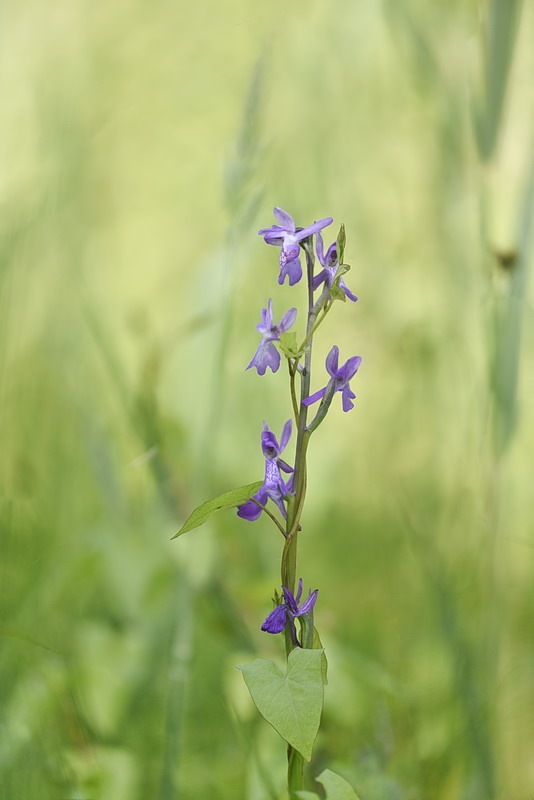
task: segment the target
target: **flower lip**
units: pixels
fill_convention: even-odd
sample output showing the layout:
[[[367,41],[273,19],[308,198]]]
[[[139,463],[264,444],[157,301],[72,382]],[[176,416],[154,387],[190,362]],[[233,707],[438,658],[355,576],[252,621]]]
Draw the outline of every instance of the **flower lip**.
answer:
[[[283,602],[278,604],[268,616],[261,626],[261,630],[270,633],[280,633],[284,628],[287,620],[289,619],[291,628],[292,637],[295,643],[298,644],[295,630],[294,621],[296,618],[304,616],[312,611],[317,600],[318,593],[318,589],[311,592],[303,603],[300,603],[302,593],[303,583],[302,579],[299,579],[297,594],[295,597],[287,587],[282,586],[283,596]]]

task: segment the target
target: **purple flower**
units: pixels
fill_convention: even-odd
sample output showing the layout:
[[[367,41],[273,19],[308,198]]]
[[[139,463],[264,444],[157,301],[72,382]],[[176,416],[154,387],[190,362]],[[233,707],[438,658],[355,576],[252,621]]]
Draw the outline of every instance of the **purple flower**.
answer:
[[[280,225],[274,225],[269,228],[259,229],[258,234],[263,235],[265,243],[281,247],[280,260],[280,274],[278,280],[279,284],[283,284],[287,275],[289,279],[289,285],[293,285],[299,281],[302,275],[302,270],[299,257],[300,249],[299,242],[324,228],[332,223],[333,218],[327,217],[305,228],[296,228],[293,218],[286,212],[278,207],[274,207],[274,214]]]
[[[339,262],[336,242],[332,243],[325,254],[323,240],[321,234],[317,232],[316,241],[316,249],[318,258],[323,268],[313,279],[312,285],[315,291],[321,283],[325,283],[330,289],[335,279]],[[342,277],[338,281],[339,288],[351,301],[356,302],[358,298],[349,290]]]
[[[289,309],[282,317],[278,325],[273,325],[272,300],[269,299],[266,309],[262,309],[261,316],[261,322],[256,326],[262,337],[256,353],[246,369],[248,369],[255,366],[259,375],[264,375],[268,366],[273,373],[277,371],[280,365],[281,358],[279,353],[272,342],[279,341],[280,334],[288,331],[295,321],[297,312],[296,308]]]
[[[302,401],[304,405],[308,406],[325,396],[326,393],[329,389],[332,393],[342,391],[342,403],[343,409],[346,413],[355,406],[352,401],[356,396],[350,389],[349,383],[356,373],[361,363],[361,356],[356,356],[348,359],[342,367],[338,368],[339,349],[335,344],[327,355],[326,362],[326,368],[331,377],[327,385],[323,388]]]
[[[292,490],[292,476],[287,482],[281,477],[280,469],[286,473],[293,473],[293,468],[286,463],[280,456],[290,439],[292,430],[292,423],[289,419],[284,426],[279,444],[273,433],[269,430],[268,425],[264,421],[264,429],[261,436],[262,451],[265,458],[265,472],[264,483],[251,499],[238,507],[237,514],[242,518],[251,521],[257,520],[261,514],[262,510],[261,506],[265,506],[269,498],[275,502],[285,518],[287,514],[284,504],[284,499]]]
[[[295,619],[311,612],[315,605],[318,594],[318,589],[311,592],[305,601],[299,605],[302,594],[303,586],[303,582],[300,578],[296,598],[288,588],[282,586],[283,594],[283,602],[276,606],[274,610],[270,613],[261,626],[261,630],[273,634],[282,633],[289,618],[293,640],[298,645],[294,623]]]

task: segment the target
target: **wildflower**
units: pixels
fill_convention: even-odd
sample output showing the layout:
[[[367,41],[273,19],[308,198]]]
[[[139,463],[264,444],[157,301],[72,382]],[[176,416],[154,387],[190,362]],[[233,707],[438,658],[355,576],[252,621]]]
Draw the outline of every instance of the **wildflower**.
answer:
[[[316,249],[318,258],[323,268],[313,279],[312,285],[315,291],[321,283],[325,283],[330,289],[336,277],[339,261],[336,242],[332,243],[325,254],[323,241],[321,233],[317,233],[316,240]],[[339,288],[351,301],[356,302],[358,298],[349,289],[341,276],[337,284]]]
[[[262,451],[265,458],[265,472],[264,483],[251,499],[238,507],[237,514],[242,518],[251,521],[257,520],[261,514],[262,510],[261,506],[265,506],[269,498],[275,502],[284,517],[288,516],[283,501],[292,490],[292,476],[287,482],[283,479],[280,470],[289,474],[293,473],[293,468],[284,461],[280,456],[290,439],[292,430],[292,423],[290,419],[285,423],[279,444],[275,435],[269,430],[268,425],[264,421],[264,429],[261,436]]]
[[[280,365],[281,358],[279,353],[272,342],[279,341],[280,334],[288,331],[295,321],[297,312],[296,308],[289,309],[282,317],[278,325],[273,325],[272,299],[269,299],[266,309],[262,309],[261,316],[261,322],[256,326],[262,337],[256,353],[246,369],[248,369],[255,366],[259,375],[264,375],[268,366],[273,373],[277,371]]]
[[[342,406],[344,411],[347,412],[355,406],[352,401],[356,396],[350,389],[349,383],[356,373],[361,363],[361,357],[357,356],[349,358],[342,367],[338,368],[339,349],[335,344],[327,355],[326,362],[326,368],[331,377],[330,380],[326,386],[302,401],[304,405],[308,406],[323,398],[327,394],[332,397],[335,392],[342,391]]]
[[[318,594],[318,589],[311,592],[305,601],[299,605],[302,594],[303,586],[303,582],[300,578],[296,598],[288,588],[282,586],[283,596],[283,602],[277,605],[273,611],[269,614],[261,626],[261,630],[272,634],[276,634],[282,632],[289,618],[293,640],[298,645],[294,623],[295,619],[311,612],[315,605]]]
[[[299,281],[302,276],[302,270],[299,257],[300,249],[299,243],[304,239],[311,236],[332,223],[333,218],[327,217],[305,228],[296,228],[293,218],[286,212],[278,207],[274,207],[274,214],[280,225],[274,225],[269,228],[259,229],[258,234],[263,235],[265,243],[281,247],[280,260],[280,272],[278,283],[283,284],[287,275],[289,279],[289,285],[293,285]]]

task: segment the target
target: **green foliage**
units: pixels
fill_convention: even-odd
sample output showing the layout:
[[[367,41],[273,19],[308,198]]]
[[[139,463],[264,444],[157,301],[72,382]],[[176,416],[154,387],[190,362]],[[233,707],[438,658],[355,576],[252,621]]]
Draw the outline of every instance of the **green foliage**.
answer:
[[[299,358],[303,351],[299,349],[297,341],[297,336],[296,332],[293,331],[280,334],[280,348],[285,355],[289,358]]]
[[[313,649],[318,649],[322,650],[321,669],[323,683],[326,685],[328,684],[328,662],[326,654],[321,641],[320,636],[317,630],[314,625],[313,634]]]
[[[222,494],[210,500],[203,503],[192,512],[180,529],[171,539],[174,539],[193,529],[202,525],[215,513],[220,510],[224,510],[232,508],[244,503],[252,497],[259,489],[262,485],[262,480],[230,491]]]
[[[331,295],[332,299],[336,300],[341,300],[342,302],[346,302],[346,296],[344,291],[334,284],[331,289]]]
[[[337,774],[329,769],[326,769],[317,776],[316,780],[323,785],[326,791],[326,796],[327,800],[359,800],[358,796],[354,790],[347,781]]]
[[[254,702],[263,717],[279,734],[282,738],[296,749],[309,761],[319,727],[323,702],[322,650],[309,650],[297,647],[289,655],[286,675],[272,662],[259,658],[250,664],[239,666]]]
[[[280,545],[268,519],[246,524],[233,513],[214,515],[210,527],[168,543],[197,500],[256,477],[262,468],[259,435],[263,418],[277,431],[289,415],[286,369],[260,379],[244,369],[257,345],[256,323],[278,275],[273,253],[256,234],[279,203],[302,224],[328,214],[345,221],[350,288],[361,298],[357,307],[335,303],[315,349],[319,361],[332,343],[365,359],[354,412],[333,411],[308,455],[309,483],[302,535],[303,576],[321,588],[315,617],[329,658],[329,678],[316,761],[340,771],[366,800],[527,798],[532,792],[533,693],[532,491],[534,335],[532,261],[531,102],[533,4],[514,2],[313,0],[304,16],[298,4],[201,1],[177,9],[173,3],[11,2],[2,4],[0,239],[0,700],[0,797],[16,800],[86,797],[100,800],[281,798],[285,779],[285,746],[250,704],[246,685],[233,666],[278,646],[258,629],[268,609]],[[301,285],[286,286],[284,308],[302,304]],[[480,123],[480,154],[473,145],[472,119]],[[313,390],[325,384],[322,363],[313,375]]]
[[[326,800],[359,800],[359,797],[349,783],[336,773],[328,769],[326,769],[316,777],[316,781],[322,784],[326,791]],[[313,800],[319,796],[307,791],[300,791],[295,794],[302,800]]]

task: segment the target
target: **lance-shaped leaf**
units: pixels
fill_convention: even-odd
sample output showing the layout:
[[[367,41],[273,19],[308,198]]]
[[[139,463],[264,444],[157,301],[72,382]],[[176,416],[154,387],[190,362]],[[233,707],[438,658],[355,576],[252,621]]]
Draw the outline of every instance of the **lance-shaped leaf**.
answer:
[[[288,658],[287,672],[285,676],[273,662],[261,659],[256,660],[250,664],[237,667],[243,672],[244,679],[254,702],[261,714],[283,739],[299,752],[309,761],[319,727],[323,701],[322,650],[305,649],[297,647],[290,654]]]
[[[341,224],[336,244],[337,244],[337,251],[339,264],[343,262],[345,246],[346,244],[346,235],[345,228],[344,224]]]
[[[203,503],[194,510],[179,530],[172,538],[173,539],[201,525],[205,522],[216,512],[220,510],[232,508],[247,502],[260,488],[263,484],[262,480],[248,485],[240,487],[223,494]]]

